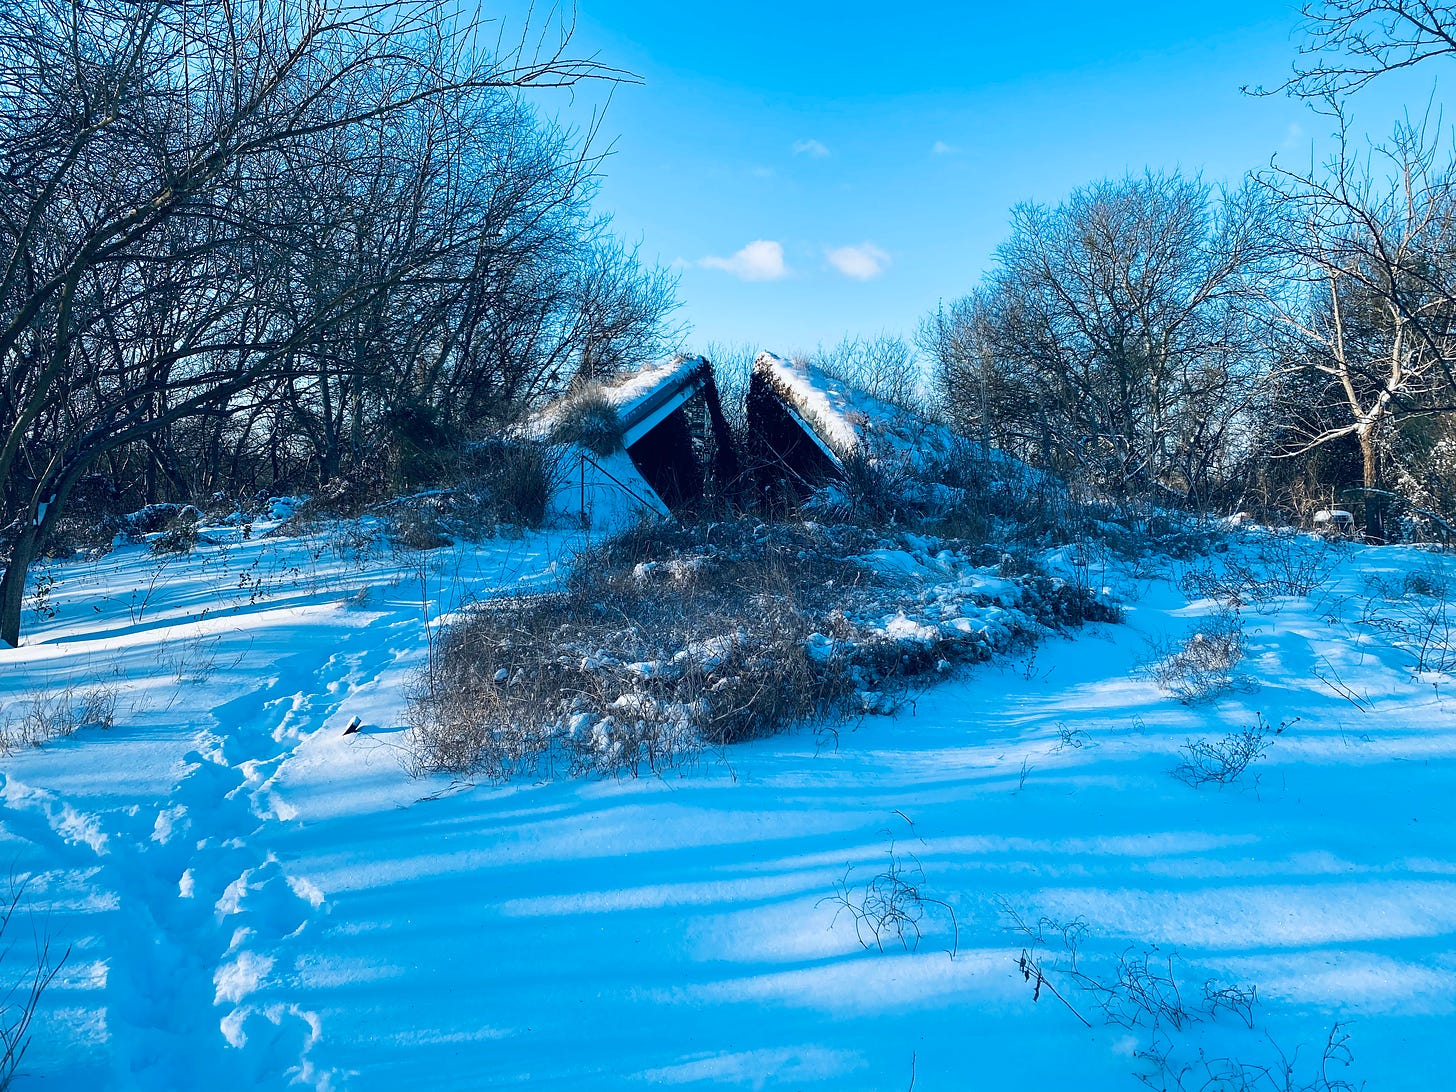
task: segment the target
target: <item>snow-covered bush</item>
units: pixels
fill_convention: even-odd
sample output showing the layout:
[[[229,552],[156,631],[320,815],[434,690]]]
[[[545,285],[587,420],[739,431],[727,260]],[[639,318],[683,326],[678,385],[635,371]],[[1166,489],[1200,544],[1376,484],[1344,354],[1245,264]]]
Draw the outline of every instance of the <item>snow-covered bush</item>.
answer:
[[[920,504],[914,467],[907,460],[891,458],[875,458],[863,449],[857,449],[841,461],[843,476],[839,485],[844,505],[843,517],[871,525],[885,525],[908,522],[924,506]]]
[[[316,491],[311,504],[303,506],[289,518],[307,522],[312,516],[324,511],[346,517],[357,516],[389,498],[392,483],[387,458],[376,448],[371,447],[357,456],[345,469],[334,475]]]
[[[1076,498],[1063,483],[962,440],[948,441],[926,454],[867,438],[841,459],[839,475],[807,500],[803,510],[813,517],[877,527],[896,526],[979,543],[996,541],[1032,549],[1108,537],[1105,519],[1111,511]],[[1112,528],[1129,541],[1135,533],[1123,527]],[[1146,538],[1138,536],[1138,549]]]
[[[658,770],[689,760],[701,747],[732,743],[833,716],[894,711],[913,685],[1060,627],[1116,617],[1116,609],[1070,584],[1033,572],[1009,580],[995,575],[994,558],[974,557],[971,547],[907,533],[887,538],[862,526],[734,521],[683,527],[665,523],[642,524],[580,556],[564,593],[484,604],[441,634],[410,694],[410,762],[415,771],[473,771],[499,780],[513,775]]]
[[[199,528],[200,512],[189,504],[156,535],[149,540],[148,545],[151,552],[158,554],[188,554],[195,548],[199,541]]]
[[[500,523],[521,527],[539,527],[545,520],[549,505],[560,483],[559,451],[539,444],[525,443],[494,444],[488,454],[475,456],[467,468],[474,473],[454,486],[393,499],[376,507],[390,545],[407,550],[427,550],[439,548],[458,540],[478,541],[495,533]]]
[[[687,760],[705,743],[735,742],[821,712],[850,683],[815,664],[810,651],[816,615],[827,613],[827,603],[810,604],[810,598],[835,581],[823,567],[744,536],[742,527],[723,531],[708,552],[710,531],[695,535],[666,526],[642,525],[580,557],[566,592],[559,596],[487,605],[442,635],[427,674],[417,680],[411,703],[412,749],[419,770],[470,769],[498,779],[521,773],[660,770]],[[841,578],[856,571],[848,561],[830,568]]]

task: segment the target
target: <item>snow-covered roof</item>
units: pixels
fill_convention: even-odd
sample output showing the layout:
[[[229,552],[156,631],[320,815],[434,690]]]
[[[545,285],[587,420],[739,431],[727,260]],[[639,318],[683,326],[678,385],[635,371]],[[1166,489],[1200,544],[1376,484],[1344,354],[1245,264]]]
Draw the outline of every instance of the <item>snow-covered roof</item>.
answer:
[[[701,387],[701,382],[708,373],[708,362],[701,356],[678,355],[667,361],[646,367],[625,376],[592,384],[587,390],[574,392],[552,403],[531,417],[521,430],[529,437],[540,439],[550,438],[562,410],[588,393],[613,406],[624,428],[624,442],[628,447],[658,423]]]
[[[644,368],[632,374],[602,384],[599,391],[605,399],[615,405],[625,421],[653,401],[654,397],[689,379],[693,374],[707,363],[701,356],[677,355],[668,361]]]
[[[806,362],[787,360],[770,352],[761,352],[755,360],[754,370],[815,434],[835,457],[842,459],[857,453],[877,458],[892,457],[918,463],[928,458],[943,458],[951,453],[958,440],[950,430],[910,410],[885,402]]]

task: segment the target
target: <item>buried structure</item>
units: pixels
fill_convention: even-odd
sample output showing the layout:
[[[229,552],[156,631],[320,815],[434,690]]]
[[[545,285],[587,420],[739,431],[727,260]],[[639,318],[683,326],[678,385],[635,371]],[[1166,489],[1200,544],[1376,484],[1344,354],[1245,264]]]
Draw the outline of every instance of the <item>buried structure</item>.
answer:
[[[681,356],[612,381],[585,383],[539,415],[536,433],[555,442],[576,445],[569,476],[583,518],[602,503],[604,491],[634,498],[644,509],[682,511],[711,495],[735,506],[758,501],[779,509],[796,507],[821,490],[846,481],[864,468],[922,467],[949,458],[957,440],[948,430],[911,411],[875,398],[815,366],[762,351],[755,360],[746,397],[744,428],[736,437],[725,419],[711,362],[700,356]]]
[[[796,505],[827,486],[845,482],[864,472],[887,473],[918,472],[951,459],[959,441],[948,429],[911,410],[880,400],[816,366],[763,352],[755,360],[747,400],[747,457],[753,469],[753,485],[764,498],[782,505]]]
[[[601,507],[653,511],[680,510],[701,500],[708,489],[727,495],[737,488],[739,473],[734,445],[721,405],[711,364],[702,356],[678,356],[665,363],[648,367],[611,381],[585,383],[545,409],[531,427],[539,438],[571,447],[565,485],[574,492],[574,504],[585,522]]]

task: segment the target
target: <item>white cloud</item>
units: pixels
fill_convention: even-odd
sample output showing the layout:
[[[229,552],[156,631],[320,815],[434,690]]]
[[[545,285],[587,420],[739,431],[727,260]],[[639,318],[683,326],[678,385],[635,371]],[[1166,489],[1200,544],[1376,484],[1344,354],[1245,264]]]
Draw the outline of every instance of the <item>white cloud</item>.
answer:
[[[746,281],[779,280],[789,273],[784,261],[783,247],[779,242],[768,240],[755,240],[728,258],[711,256],[700,259],[698,265],[705,268],[722,270]]]
[[[941,140],[936,140],[932,146],[931,151],[933,155],[947,155],[955,153],[960,150],[958,147]]]
[[[815,139],[801,139],[792,145],[792,150],[795,155],[808,155],[814,158],[822,158],[830,155],[830,149],[821,142]]]
[[[869,280],[881,274],[890,263],[889,253],[871,243],[865,243],[857,246],[847,246],[826,250],[826,256],[830,264],[842,275],[858,280]]]

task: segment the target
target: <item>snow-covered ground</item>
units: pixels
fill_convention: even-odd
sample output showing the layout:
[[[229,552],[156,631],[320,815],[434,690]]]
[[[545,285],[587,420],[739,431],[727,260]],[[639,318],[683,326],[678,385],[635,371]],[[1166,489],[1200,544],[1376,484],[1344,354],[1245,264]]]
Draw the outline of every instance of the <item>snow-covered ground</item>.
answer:
[[[901,712],[731,747],[666,776],[499,786],[407,777],[400,762],[405,683],[426,656],[427,632],[472,597],[553,585],[576,540],[567,534],[530,535],[421,554],[393,552],[346,528],[326,526],[298,539],[234,536],[163,564],[141,547],[50,567],[49,619],[29,615],[26,643],[0,653],[0,700],[14,719],[37,692],[105,686],[116,694],[115,725],[0,758],[0,854],[28,883],[26,922],[71,954],[44,1001],[19,1087],[77,1089],[489,1087],[929,1089],[1071,1087],[1199,1087],[1237,1060],[1247,1088],[1290,1064],[1294,1087],[1442,1088],[1456,1013],[1456,709],[1449,676],[1413,668],[1449,665],[1440,583],[1456,586],[1456,564],[1412,548],[1322,550],[1245,530],[1211,560],[1093,561],[1128,610],[1126,624],[1091,627],[934,687]],[[1330,576],[1309,594],[1240,599],[1246,654],[1225,694],[1191,707],[1158,688],[1142,667],[1220,607],[1180,592],[1220,582],[1228,559]],[[1231,784],[1192,786],[1172,776],[1189,740],[1216,741],[1265,723],[1267,753]],[[1321,1058],[1337,1022],[1349,1048]],[[20,974],[29,936],[0,967]]]

